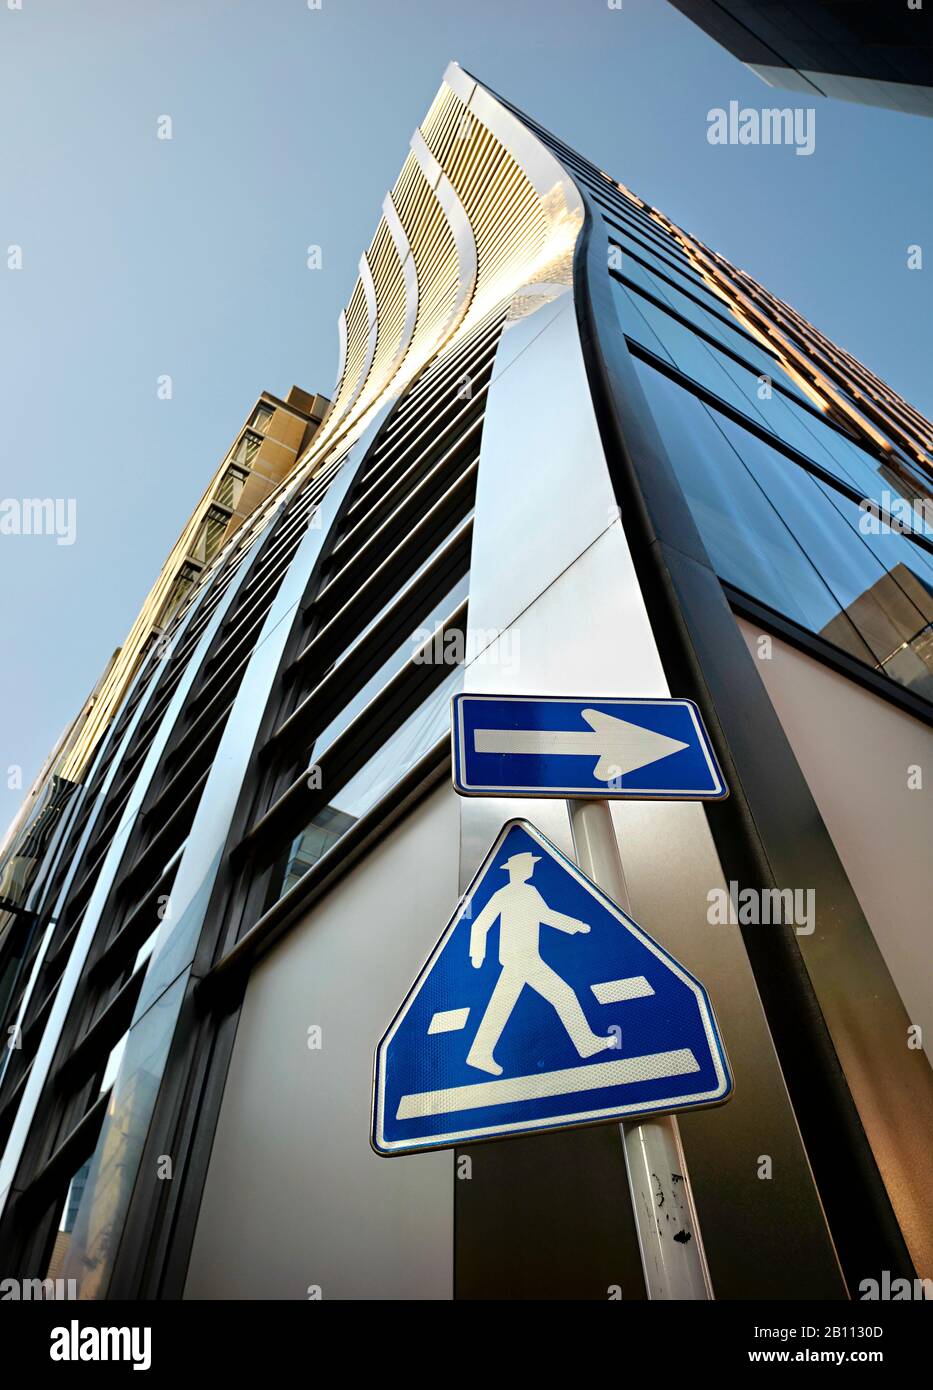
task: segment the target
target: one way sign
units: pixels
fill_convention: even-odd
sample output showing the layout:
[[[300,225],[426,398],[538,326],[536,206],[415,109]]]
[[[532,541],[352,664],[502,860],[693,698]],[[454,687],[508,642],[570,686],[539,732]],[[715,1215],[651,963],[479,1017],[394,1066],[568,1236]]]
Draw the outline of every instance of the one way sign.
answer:
[[[686,698],[577,698],[545,696],[457,694],[452,700],[452,755],[454,788],[462,795],[656,799],[720,799],[729,795],[696,704]]]
[[[722,1044],[704,988],[528,822],[515,819],[504,826],[376,1051],[372,1143],[379,1155],[391,1155],[535,1131],[710,1105],[726,1100],[732,1084]]]

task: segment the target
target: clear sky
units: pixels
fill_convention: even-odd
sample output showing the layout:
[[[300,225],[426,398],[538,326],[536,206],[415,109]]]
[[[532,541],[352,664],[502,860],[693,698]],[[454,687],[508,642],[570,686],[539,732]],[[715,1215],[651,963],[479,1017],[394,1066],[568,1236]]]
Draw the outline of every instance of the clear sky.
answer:
[[[816,148],[807,158],[786,147],[711,146],[706,117],[712,107],[786,105],[802,99],[771,90],[662,0],[493,0],[323,0],[320,10],[296,0],[24,0],[19,11],[0,3],[0,103],[4,141],[0,209],[0,343],[5,430],[0,497],[75,498],[76,542],[58,547],[52,537],[0,536],[0,593],[4,602],[0,753],[0,835],[23,795],[7,788],[6,768],[20,765],[26,786],[129,627],[163,559],[261,388],[283,395],[292,383],[331,394],[337,361],[336,321],[408,145],[451,57],[778,294],[925,412],[933,412],[931,270],[907,270],[907,246],[929,243],[933,121],[855,105],[816,101]],[[304,252],[311,242],[323,247],[323,270],[308,271]],[[173,399],[157,400],[157,377],[173,377]],[[7,246],[22,246],[23,269],[7,269]],[[173,118],[173,140],[155,138],[161,115]]]

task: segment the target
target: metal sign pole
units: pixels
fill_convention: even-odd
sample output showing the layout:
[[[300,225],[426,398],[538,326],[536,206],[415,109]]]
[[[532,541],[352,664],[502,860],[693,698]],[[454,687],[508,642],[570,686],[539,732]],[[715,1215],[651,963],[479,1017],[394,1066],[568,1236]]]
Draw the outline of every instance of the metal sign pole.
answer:
[[[705,1300],[714,1297],[676,1119],[671,1115],[621,1123],[620,1127],[648,1299]],[[605,800],[567,799],[578,866],[626,912],[630,914],[627,888],[609,803]]]

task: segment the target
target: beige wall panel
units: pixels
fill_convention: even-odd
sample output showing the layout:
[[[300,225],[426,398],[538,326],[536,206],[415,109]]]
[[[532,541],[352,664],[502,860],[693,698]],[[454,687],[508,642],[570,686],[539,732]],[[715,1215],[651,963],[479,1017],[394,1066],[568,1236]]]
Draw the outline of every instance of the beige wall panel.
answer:
[[[755,662],[766,686],[911,1020],[922,1025],[928,1051],[933,1039],[933,729],[775,637],[771,659]],[[754,657],[760,630],[742,619],[739,626]],[[921,767],[924,786],[912,790],[908,784],[908,768]]]
[[[371,1152],[369,1138],[373,1053],[378,1041],[443,928],[458,897],[459,809],[454,792],[446,785],[434,792],[308,914],[253,971],[240,1020],[198,1225],[186,1291],[187,1298],[306,1299],[309,1285],[318,1285],[327,1299],[442,1299],[452,1297],[453,1245],[453,1157],[449,1151],[384,1160]],[[321,1050],[307,1048],[307,1029],[314,1024],[323,1029]]]

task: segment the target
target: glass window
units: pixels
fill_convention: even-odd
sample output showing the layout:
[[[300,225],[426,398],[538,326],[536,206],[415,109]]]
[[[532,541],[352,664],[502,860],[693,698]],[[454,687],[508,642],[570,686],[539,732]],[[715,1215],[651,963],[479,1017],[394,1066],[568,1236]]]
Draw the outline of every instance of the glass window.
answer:
[[[52,1280],[60,1278],[69,1247],[80,1203],[87,1182],[91,1159],[83,1163],[70,1180],[62,1209],[53,1247],[45,1277]]]
[[[677,289],[695,297],[714,313],[728,314],[728,307],[720,297],[714,293],[706,282],[665,261],[624,234],[612,239],[614,244],[618,244],[622,252],[621,268],[624,273],[629,264],[646,263],[642,268],[647,273],[656,274],[660,283],[672,282]]]
[[[637,295],[639,312],[664,344],[668,356],[681,372],[766,428],[771,428],[765,409],[771,402],[763,402],[757,398],[758,383],[755,374],[740,367],[708,345],[689,329],[643,297]],[[624,287],[614,282],[617,293],[630,294]]]
[[[754,436],[725,420],[720,423],[727,437],[742,450],[740,455],[780,516],[818,569],[834,597],[840,611],[847,614],[878,662],[884,661],[906,641],[910,640],[925,624],[925,618],[844,515],[847,506],[858,516],[858,507],[782,457]]]
[[[707,286],[676,246],[668,243],[662,248],[653,239],[649,240],[628,228],[624,222],[608,220],[613,237],[618,239],[624,244],[632,247],[643,259],[647,259],[653,265],[657,264],[666,273],[681,277],[691,289],[697,289],[705,294],[710,293]]]
[[[188,553],[190,558],[205,564],[210,562],[220,549],[225,535],[229,519],[227,513],[216,508],[211,508],[202,522],[195,539]]]
[[[731,325],[712,311],[698,304],[688,295],[675,288],[630,257],[623,257],[619,272],[648,292],[670,304],[671,308],[743,359],[756,376],[766,374],[784,390],[788,391],[807,406],[809,400],[769,350],[741,331],[739,324]],[[724,303],[717,312],[727,316],[730,312]]]
[[[233,461],[245,468],[249,468],[262,443],[261,436],[246,432],[238,442],[233,455]]]
[[[626,334],[671,362],[694,381],[712,391],[757,424],[764,426],[795,450],[866,497],[881,501],[886,491],[891,498],[903,495],[903,488],[883,464],[811,410],[778,392],[761,398],[757,376],[701,340],[690,341],[690,332],[636,294],[629,293],[616,282],[617,299]],[[768,374],[774,379],[789,380],[774,361]],[[917,516],[917,529],[923,531],[922,519]],[[630,302],[626,307],[620,301],[627,295]],[[663,341],[665,351],[660,352],[657,345]]]
[[[818,484],[845,518],[851,529],[858,535],[859,541],[873,552],[881,564],[891,572],[902,566],[912,571],[923,588],[919,606],[923,608],[927,602],[926,595],[933,584],[933,555],[908,537],[889,528],[883,531],[867,525],[865,513],[860,507],[828,485]]]
[[[638,296],[630,293],[618,281],[612,280],[615,304],[622,330],[626,337],[640,344],[672,365],[676,365],[670,353],[648,323],[640,308],[645,301]]]
[[[260,406],[256,411],[253,418],[250,423],[252,428],[261,432],[265,432],[265,430],[271,420],[273,415],[272,407]]]
[[[103,1094],[111,1089],[115,1080],[126,1046],[129,1034],[128,1030],[119,1040],[110,1053],[107,1060],[99,1089],[99,1094]]]
[[[427,697],[423,703],[386,741],[341,789],[327,806],[318,811],[291,847],[282,891],[287,891],[367,812],[450,730],[450,698],[462,687],[463,671],[459,666]]]
[[[426,629],[430,631],[452,614],[469,593],[469,575],[464,575],[419,621],[406,631],[404,638],[390,655],[369,678],[353,697],[315,738],[312,755],[317,761],[356,716],[411,659],[415,651],[424,639]]]
[[[214,500],[220,505],[231,511],[235,510],[247,479],[249,475],[247,471],[237,465],[231,465],[222,477],[218,485]]]
[[[696,273],[678,242],[663,228],[652,219],[629,208],[621,208],[611,205],[606,208],[610,217],[614,217],[630,236],[639,238],[648,246],[652,247],[682,266],[685,274],[692,277]],[[605,207],[605,200],[600,200]]]
[[[933,624],[928,626],[884,661],[881,668],[891,678],[927,699],[933,700],[933,679],[930,674],[933,669]]]
[[[723,579],[811,630],[817,631],[838,613],[839,605],[808,557],[715,424],[714,417],[695,396],[636,359],[636,367],[654,417],[714,567]],[[862,659],[871,660],[871,653],[851,626],[846,648]]]
[[[928,555],[907,538],[896,534],[865,535],[858,505],[796,464],[749,431],[706,406],[686,390],[640,362],[635,366],[714,567],[724,580],[927,698],[933,698],[933,566]]]
[[[200,573],[200,568],[192,564],[184,563],[179,571],[170,588],[168,596],[159,617],[158,626],[164,628],[180,607],[190,592]]]
[[[365,625],[358,635],[351,640],[334,663],[334,667],[340,665],[379,624],[387,612],[404,595],[410,595],[415,589],[423,576],[435,561],[439,554],[451,544],[455,535],[466,531],[470,524],[473,513],[472,509],[453,532],[445,534],[414,572],[397,591],[392,592],[378,611]]]

